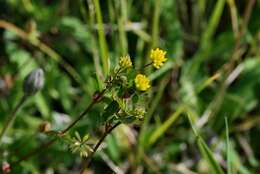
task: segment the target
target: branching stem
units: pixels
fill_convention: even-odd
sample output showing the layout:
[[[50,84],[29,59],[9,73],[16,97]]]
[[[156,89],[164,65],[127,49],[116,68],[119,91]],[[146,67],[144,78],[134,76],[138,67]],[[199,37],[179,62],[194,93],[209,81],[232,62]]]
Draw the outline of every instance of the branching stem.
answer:
[[[73,122],[67,126],[64,130],[60,131],[60,136],[64,136],[64,134],[65,134],[81,120],[92,108],[95,104],[99,102],[104,95],[106,90],[107,89],[103,89],[98,95],[94,97],[92,101],[88,106]],[[21,158],[14,162],[13,162],[11,166],[13,166],[17,165],[21,162],[26,160],[35,155],[45,150],[50,146],[56,142],[57,140],[57,138],[55,138],[43,144],[35,149],[34,149],[25,155],[21,157]]]
[[[84,158],[83,161],[82,167],[80,173],[81,174],[83,174],[86,168],[88,168],[95,153],[99,147],[105,139],[109,133],[110,134],[119,124],[120,126],[121,122],[117,122],[116,124],[111,127],[108,128],[100,138],[98,142],[96,144],[93,149],[93,151],[89,156],[88,158]]]

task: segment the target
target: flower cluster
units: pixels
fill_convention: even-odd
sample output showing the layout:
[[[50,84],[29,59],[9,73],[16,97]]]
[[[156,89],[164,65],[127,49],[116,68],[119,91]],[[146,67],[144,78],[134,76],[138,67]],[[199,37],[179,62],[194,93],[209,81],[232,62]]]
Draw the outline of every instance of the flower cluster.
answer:
[[[145,74],[140,72],[150,65],[156,67],[157,69],[163,65],[166,60],[165,56],[166,52],[158,48],[151,50],[151,55],[150,57],[152,61],[140,69],[135,69],[129,55],[120,57],[118,64],[115,68],[112,74],[107,78],[106,83],[106,89],[108,89],[111,98],[108,102],[103,114],[102,113],[102,118],[110,123],[114,121],[119,121],[123,123],[130,123],[137,120],[142,120],[146,112],[144,103],[146,99],[147,95],[143,95],[144,92],[151,88],[151,80]]]
[[[137,74],[137,76],[135,78],[135,82],[136,88],[140,90],[140,91],[144,91],[148,90],[151,86],[150,87],[150,82],[149,78],[142,74]]]
[[[152,49],[150,53],[150,58],[152,61],[152,63],[151,63],[155,68],[159,69],[164,63],[167,59],[166,57],[165,59],[166,52],[158,48],[154,49]],[[137,89],[141,91],[145,91],[149,89],[151,87],[149,78],[148,77],[140,73],[136,75],[135,80],[135,84]]]
[[[158,69],[160,68],[167,59],[166,57],[165,59],[166,51],[164,51],[158,48],[151,50],[150,57],[153,62],[153,66]]]
[[[127,55],[128,56],[124,56],[120,57],[119,66],[122,68],[131,68],[132,67],[132,63],[131,58]]]
[[[167,59],[165,56],[166,56],[166,51],[164,51],[158,48],[154,49],[152,49],[150,53],[150,59],[152,60],[151,64],[157,69],[158,69],[164,64]],[[137,71],[137,75],[135,77],[134,81],[136,89],[137,89],[140,91],[147,91],[151,86],[149,78],[145,75],[138,72]],[[133,66],[133,65],[130,57],[127,55],[128,56],[124,56],[120,57],[119,64],[119,70],[123,70],[134,67]],[[150,65],[149,63],[148,65]]]

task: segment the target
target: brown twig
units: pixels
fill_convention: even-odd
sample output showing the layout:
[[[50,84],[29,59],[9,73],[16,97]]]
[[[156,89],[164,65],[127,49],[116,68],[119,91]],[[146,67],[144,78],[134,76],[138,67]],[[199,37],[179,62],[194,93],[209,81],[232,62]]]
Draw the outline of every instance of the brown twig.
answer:
[[[137,70],[137,71],[141,71],[153,64],[153,62],[151,62],[144,65],[144,66]]]
[[[70,124],[63,130],[61,131],[60,132],[59,136],[64,136],[65,132],[66,133],[80,121],[92,108],[96,103],[98,103],[103,96],[106,90],[104,88],[104,90],[100,92],[97,96],[94,97],[92,101],[84,111]],[[45,150],[50,146],[56,142],[57,140],[57,138],[53,139],[35,149],[34,149],[27,154],[23,156],[19,159],[11,164],[11,166],[15,166],[19,164],[20,162],[24,161],[37,154],[40,153]]]
[[[220,68],[213,76],[217,75],[218,74],[224,74],[228,76],[229,72],[230,74],[234,68],[235,64],[239,58],[240,58],[244,51],[241,46],[241,41],[247,27],[252,11],[253,8],[255,3],[255,0],[250,0],[247,5],[244,13],[242,23],[239,31],[236,40],[234,48],[230,57],[230,61],[229,61]]]
[[[62,131],[61,130],[61,134],[64,134],[69,131],[72,127],[76,125],[76,123],[82,119],[91,109],[94,105],[95,104],[100,101],[100,100],[103,96],[106,90],[105,89],[101,91],[98,95],[99,96],[95,96],[91,103],[89,105],[85,110],[85,111],[80,114],[69,126]]]
[[[114,130],[117,126],[121,124],[121,122],[117,122],[116,124],[111,127],[108,128],[105,132],[100,138],[96,145],[94,146],[93,151],[86,160],[86,158],[83,159],[82,169],[81,167],[80,174],[84,174],[82,173],[84,172],[86,168],[88,168],[91,162],[92,158],[99,147],[105,139],[108,134],[112,132],[112,130]]]
[[[229,61],[220,68],[215,74],[215,75],[219,73],[220,74],[224,75],[224,77],[221,82],[219,91],[215,96],[213,101],[208,107],[205,111],[200,119],[200,120],[204,120],[200,127],[201,127],[211,118],[215,116],[218,111],[221,105],[224,96],[229,84],[231,83],[228,83],[228,79],[232,73],[238,60],[239,60],[244,50],[244,47],[242,47],[241,42],[248,24],[252,11],[253,7],[255,3],[255,0],[249,0],[246,7],[243,17],[243,21],[237,38],[236,41],[233,51],[230,57],[230,61]]]
[[[238,20],[237,9],[235,0],[227,0],[228,5],[229,5],[231,21],[233,31],[235,39],[236,37],[236,40],[239,34],[239,27]]]
[[[241,48],[242,50],[241,43],[242,39],[245,33],[252,11],[253,8],[255,3],[255,0],[249,0],[245,10],[244,13],[242,22],[238,36],[236,40],[235,46],[232,54],[231,57],[230,61],[226,64],[225,63],[224,68],[227,72],[228,75],[233,69],[237,60],[241,57],[242,53]]]

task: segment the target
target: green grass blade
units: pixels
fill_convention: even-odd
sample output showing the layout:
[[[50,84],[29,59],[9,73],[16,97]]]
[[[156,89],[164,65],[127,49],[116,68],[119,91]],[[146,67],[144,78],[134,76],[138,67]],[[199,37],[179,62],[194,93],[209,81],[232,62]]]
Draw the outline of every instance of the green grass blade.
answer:
[[[98,26],[98,30],[99,42],[101,54],[101,58],[103,66],[103,68],[105,75],[108,75],[109,71],[109,63],[108,52],[107,43],[105,37],[104,29],[103,24],[102,14],[101,12],[99,0],[93,0],[93,2],[95,9],[97,20]]]
[[[226,145],[227,161],[227,174],[232,174],[231,165],[231,158],[230,147],[229,132],[228,121],[226,116],[225,118],[226,134]]]
[[[214,157],[213,153],[203,139],[200,135],[197,129],[196,129],[195,125],[190,117],[190,114],[191,113],[187,112],[188,119],[192,128],[192,130],[194,134],[197,138],[197,140],[196,141],[199,148],[201,154],[208,164],[213,174],[224,174],[224,173],[220,166]]]
[[[119,52],[123,55],[126,55],[128,52],[128,50],[127,35],[125,27],[128,19],[127,18],[127,2],[124,1],[126,0],[121,0],[120,2],[121,10],[120,8],[121,14],[121,15],[118,20],[119,39],[121,47],[121,51]]]
[[[89,12],[87,15],[87,11],[84,5],[84,0],[81,0],[80,3],[80,9],[83,17],[85,21],[92,30],[90,30],[91,34],[90,33],[91,42],[92,48],[91,46],[91,51],[93,58],[94,65],[96,73],[96,76],[100,92],[102,90],[104,85],[102,79],[104,79],[105,78],[103,73],[102,72],[102,66],[101,68],[99,53],[98,54],[97,40],[95,36],[94,35],[94,25],[95,17],[93,9],[89,8]]]
[[[202,47],[203,47],[208,44],[208,43],[214,34],[216,30],[220,20],[220,18],[224,9],[225,1],[226,0],[218,0],[215,6],[212,14],[210,18],[210,20],[207,27],[206,26],[206,31],[204,33],[202,37],[202,42],[201,40]]]
[[[168,119],[153,132],[148,142],[149,145],[151,145],[155,143],[158,138],[162,136],[170,127],[179,117],[184,110],[184,108],[185,107],[181,106],[168,118],[170,119]]]
[[[156,47],[158,43],[159,31],[159,20],[160,14],[161,0],[156,0],[155,3],[155,8],[153,16],[152,34],[152,38],[151,47],[152,48]]]
[[[224,173],[220,166],[215,159],[213,154],[212,152],[205,142],[202,138],[202,137],[199,136],[197,140],[197,143],[201,153],[204,158],[207,162],[210,167],[213,174],[224,174]]]
[[[200,48],[199,50],[194,57],[193,62],[190,68],[189,69],[190,74],[195,74],[197,73],[201,63],[207,58],[208,58],[211,50],[211,40],[217,29],[219,23],[221,19],[221,16],[224,10],[225,0],[218,0],[210,17],[210,19],[205,31],[203,33],[202,38],[200,44]]]

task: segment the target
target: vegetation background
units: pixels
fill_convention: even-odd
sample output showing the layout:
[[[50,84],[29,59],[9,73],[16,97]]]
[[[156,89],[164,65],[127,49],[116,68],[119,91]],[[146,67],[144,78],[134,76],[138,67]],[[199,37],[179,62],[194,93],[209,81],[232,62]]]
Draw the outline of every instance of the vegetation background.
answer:
[[[136,67],[141,67],[149,61],[149,49],[158,47],[167,51],[168,62],[160,69],[156,71],[147,70],[153,86],[149,92],[149,98],[146,102],[147,106],[147,113],[142,123],[118,126],[106,139],[104,144],[94,157],[90,169],[85,173],[151,173],[196,174],[223,173],[256,174],[260,173],[260,102],[260,0],[99,0],[0,0],[0,129],[22,94],[22,83],[25,76],[33,69],[40,67],[45,70],[45,85],[42,91],[29,99],[20,111],[13,127],[3,141],[5,145],[0,147],[0,161],[11,163],[48,140],[48,136],[39,133],[38,128],[41,123],[49,121],[52,130],[60,130],[90,103],[93,93],[102,88],[102,82],[111,69],[118,61],[120,56],[129,54]],[[72,154],[64,143],[60,142],[40,153],[13,166],[10,173],[44,173],[48,174],[59,173],[78,173],[81,161],[79,154]],[[103,110],[104,105],[97,105],[75,129],[82,135],[89,133],[94,142],[100,135],[103,127],[100,116]]]

